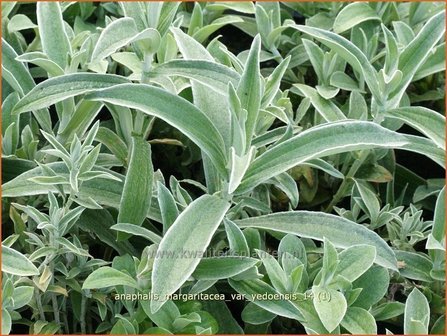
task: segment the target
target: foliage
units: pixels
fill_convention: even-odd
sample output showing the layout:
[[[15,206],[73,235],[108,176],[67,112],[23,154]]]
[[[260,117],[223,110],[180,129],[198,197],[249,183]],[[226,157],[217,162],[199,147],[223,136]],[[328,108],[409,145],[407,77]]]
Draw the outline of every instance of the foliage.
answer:
[[[2,2],[2,234],[2,333],[117,334],[344,334],[444,334],[445,308],[445,119],[444,115],[445,53],[445,11],[442,3],[418,2],[332,2]]]

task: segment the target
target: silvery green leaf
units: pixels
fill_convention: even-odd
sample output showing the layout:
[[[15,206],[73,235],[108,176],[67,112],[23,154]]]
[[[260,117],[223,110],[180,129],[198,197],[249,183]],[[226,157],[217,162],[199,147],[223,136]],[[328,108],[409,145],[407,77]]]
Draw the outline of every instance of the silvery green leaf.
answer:
[[[445,167],[445,151],[439,147],[431,140],[424,137],[417,136],[405,134],[405,138],[409,142],[401,148],[412,152],[418,153],[425,156],[429,158],[435,162],[444,169]]]
[[[392,118],[404,121],[407,124],[416,129],[428,137],[440,148],[445,149],[445,143],[446,141],[445,136],[446,118],[442,114],[427,108],[413,106],[415,107],[403,107],[387,111],[385,114],[386,117]]]
[[[3,308],[2,309],[2,314],[1,318],[2,322],[1,329],[1,334],[4,335],[9,335],[11,328],[12,325],[11,316],[8,310]]]
[[[228,83],[237,84],[240,78],[240,75],[232,69],[223,65],[205,60],[173,60],[168,62],[167,62],[160,65],[151,70],[150,75],[156,75],[179,76],[196,81],[216,92],[223,95],[227,94],[228,88]]]
[[[33,296],[34,291],[34,287],[30,286],[21,286],[14,288],[13,298],[14,302],[14,303],[12,307],[14,310],[18,309],[28,304],[31,300]]]
[[[146,216],[148,207],[150,209],[153,186],[153,169],[150,144],[141,136],[132,136],[132,145],[129,162],[120,203],[118,218],[117,219],[118,223],[128,223],[141,226]],[[118,240],[122,240],[127,239],[130,235],[118,233]]]
[[[287,70],[290,62],[291,57],[289,55],[278,65],[267,79],[266,81],[265,88],[260,107],[263,108],[267,107],[273,100],[277,94],[279,90],[281,82],[283,78],[284,74]]]
[[[436,202],[435,210],[432,229],[431,236],[440,243],[444,240],[445,245],[445,210],[445,186],[439,194],[438,198]]]
[[[357,82],[349,76],[343,72],[339,71],[336,71],[331,75],[330,80],[330,85],[349,91],[362,91],[359,87]]]
[[[50,106],[66,99],[72,97],[96,90],[105,88],[119,84],[128,83],[129,81],[122,76],[85,73],[76,73],[48,79],[34,87],[29,93],[24,96],[14,108],[13,114],[17,114]]]
[[[237,226],[236,224],[228,219],[224,219],[225,231],[226,231],[230,249],[230,253],[234,253],[237,256],[249,256],[249,248],[245,237],[242,232]]]
[[[27,276],[38,275],[39,271],[35,265],[25,256],[21,253],[9,247],[2,245],[2,272],[3,272],[20,276]]]
[[[347,303],[345,298],[343,294],[335,289],[316,286],[312,287],[313,299],[313,303],[315,308],[322,323],[327,330],[331,332],[338,326],[344,317],[347,310]]]
[[[380,18],[377,14],[371,7],[368,3],[357,2],[351,3],[346,6],[340,11],[335,19],[333,26],[334,32],[339,34],[356,26],[363,22],[373,20],[380,21]]]
[[[139,33],[131,39],[130,43],[131,42],[137,45],[140,50],[145,54],[152,54],[156,53],[159,48],[161,40],[161,37],[158,31],[152,28],[147,28]]]
[[[406,23],[402,21],[395,21],[392,23],[393,27],[396,34],[397,40],[402,45],[406,46],[414,39],[415,35],[411,27]]]
[[[341,275],[347,279],[351,282],[355,280],[368,270],[373,264],[376,257],[376,250],[374,246],[368,245],[354,245],[341,252],[339,255],[340,262],[337,267],[337,274]]]
[[[126,286],[138,289],[139,287],[136,281],[132,277],[125,273],[108,266],[106,266],[98,269],[91,273],[85,280],[82,287],[84,289],[94,289],[110,287],[119,286]]]
[[[157,23],[156,26],[151,25],[149,17],[152,14],[150,5],[148,5],[148,23],[151,28],[157,28],[157,29],[163,38],[171,26],[177,27],[179,25],[175,23],[177,22],[173,22],[178,9],[181,3],[180,1],[173,1],[171,2],[161,2],[160,4],[161,6],[158,18],[156,20]]]
[[[282,172],[284,173],[279,174],[271,179],[273,185],[274,185],[286,194],[289,199],[291,204],[293,208],[297,208],[299,201],[299,194],[298,187],[296,182],[291,175],[286,172]]]
[[[390,282],[390,277],[389,272],[387,269],[374,265],[369,269],[357,279],[353,283],[353,288],[363,288],[356,300],[353,304],[354,306],[363,308],[368,310],[376,303],[380,301],[386,294],[388,290]]]
[[[212,2],[206,3],[206,8],[207,10],[216,11],[221,11],[226,9],[230,9],[239,12],[247,14],[254,14],[255,12],[255,8],[253,3],[251,2],[232,2],[220,1],[218,2]]]
[[[445,42],[435,47],[431,54],[427,58],[424,64],[421,65],[418,70],[414,76],[413,81],[416,81],[420,79],[424,78],[428,76],[445,70]]]
[[[336,178],[343,179],[344,175],[332,165],[329,163],[321,159],[314,159],[306,162],[304,165],[309,166],[313,168],[319,169]]]
[[[172,301],[167,301],[159,311],[153,314],[150,309],[150,302],[147,300],[142,300],[141,304],[144,311],[151,321],[155,323],[158,327],[163,328],[170,330],[172,329],[172,324],[176,318],[180,317],[180,312],[176,304]]]
[[[166,300],[166,296],[171,294],[181,287],[193,272],[200,261],[213,235],[223,218],[230,205],[230,204],[214,196],[204,195],[191,203],[179,216],[174,223],[168,230],[160,243],[155,260],[152,276],[152,286],[151,293],[157,293],[160,297],[160,301],[151,301],[151,311],[154,313],[160,309]],[[182,252],[190,253],[189,258],[182,258]]]
[[[432,49],[443,35],[445,32],[445,11],[440,11],[439,13],[430,18],[420,31],[408,45],[402,51],[399,57],[398,69],[402,72],[403,76],[401,83],[391,96],[394,96],[397,103],[419,68],[424,62],[429,55]]]
[[[258,260],[253,258],[242,256],[224,256],[222,257],[212,257],[202,258],[200,262],[195,269],[192,275],[195,279],[204,280],[212,280],[225,279],[233,277],[245,271],[254,266],[258,263]]]
[[[276,316],[276,314],[272,313],[267,310],[266,310],[251,302],[249,302],[244,308],[241,314],[241,316],[242,320],[246,323],[253,324],[255,325],[262,324],[272,321]]]
[[[362,308],[356,307],[348,307],[345,315],[342,321],[341,320],[341,325],[352,334],[361,334],[363,335],[368,334],[377,335],[377,326],[374,318],[371,313],[366,310]]]
[[[371,311],[371,313],[374,317],[376,321],[383,321],[391,319],[391,318],[399,316],[403,314],[405,309],[405,305],[403,303],[399,302],[387,302],[374,307]]]
[[[282,268],[277,260],[272,256],[268,252],[260,250],[255,250],[262,262],[265,268],[270,281],[276,290],[281,293],[286,293],[287,291],[289,281],[287,276],[285,272]]]
[[[37,21],[39,29],[39,33],[42,45],[43,52],[47,55],[49,59],[53,61],[63,69],[65,69],[68,63],[68,59],[72,52],[70,42],[66,32],[63,20],[61,8],[59,2],[43,2],[37,4]]]
[[[408,279],[417,280],[426,282],[430,282],[434,280],[430,276],[430,272],[433,268],[433,264],[431,260],[425,255],[417,253],[405,251],[396,251],[396,257],[400,265],[399,270],[400,274],[404,277]]]
[[[303,316],[296,306],[289,300],[262,300],[262,298],[257,299],[257,295],[281,295],[275,289],[266,283],[258,279],[254,280],[245,280],[237,281],[230,279],[228,281],[231,287],[244,296],[248,300],[262,308],[272,313],[292,319],[298,320],[302,320]]]
[[[246,133],[246,143],[248,147],[251,143],[252,138],[255,129],[259,113],[259,110],[262,97],[261,77],[260,70],[259,59],[261,44],[260,36],[256,36],[253,41],[250,50],[241,79],[237,88],[237,93],[241,103],[241,107],[247,111],[247,117],[245,125]]]
[[[118,49],[128,44],[138,33],[137,28],[133,19],[128,17],[126,18],[121,18],[114,21],[110,24],[102,31],[100,36],[96,44],[91,56],[91,62],[96,63],[111,55],[113,53]]]
[[[377,99],[382,97],[378,84],[377,72],[371,64],[365,54],[356,46],[351,42],[343,37],[334,33],[318,28],[291,24],[290,26],[313,37],[328,47],[337,52],[337,54],[352,66],[354,70],[363,75],[366,82],[373,95]]]
[[[206,25],[198,30],[193,34],[194,39],[202,43],[213,33],[220,28],[226,25],[241,22],[243,22],[242,18],[238,16],[228,15],[218,18],[212,22],[210,24]]]
[[[110,230],[111,229],[128,234],[127,235],[127,236],[131,235],[140,236],[149,240],[156,244],[161,242],[162,237],[161,237],[157,234],[143,227],[128,223],[119,223],[110,227]]]
[[[249,227],[286,233],[294,234],[301,237],[310,238],[323,241],[325,237],[330,237],[331,243],[340,248],[347,248],[354,245],[363,244],[371,245],[376,247],[377,255],[375,261],[378,264],[393,270],[397,270],[397,261],[393,251],[379,235],[363,226],[337,216],[325,213],[304,211],[290,211],[255,217],[234,221],[241,228],[247,228]],[[346,236],[346,232],[352,233]]]
[[[243,180],[236,193],[241,193],[249,190],[271,177],[309,160],[347,151],[379,147],[391,148],[404,146],[407,142],[403,136],[385,129],[375,123],[358,121],[346,121],[326,124],[313,127],[285,141],[264,153],[255,159],[247,171]]]
[[[30,53],[25,53],[21,55],[16,58],[17,61],[31,63],[36,65],[46,70],[51,77],[59,76],[64,74],[64,70],[55,62],[49,59],[46,54],[39,52],[28,52]]]
[[[306,249],[303,243],[299,238],[292,234],[288,234],[281,239],[278,249],[279,254],[283,254],[287,253],[300,260],[302,264],[307,265],[307,256]],[[283,264],[284,270],[285,268]]]
[[[1,7],[2,19],[8,17],[10,13],[11,13],[17,3],[17,1],[10,1],[6,2],[2,2],[1,4]]]
[[[194,142],[205,152],[209,155],[216,167],[224,176],[227,175],[225,168],[226,156],[224,150],[224,144],[219,132],[206,115],[186,100],[155,87],[143,84],[125,84],[98,91],[87,96],[86,99],[97,101],[103,101],[121,106],[125,106],[138,109],[146,113],[160,118],[182,131],[186,135]],[[173,114],[172,111],[181,109],[183,113]]]
[[[122,162],[124,166],[128,166],[128,149],[124,141],[115,133],[111,130],[107,128],[103,127],[99,127],[98,131],[96,134],[95,140],[100,142],[106,146],[116,157],[118,159]]]
[[[162,183],[158,182],[157,185],[157,195],[161,214],[163,226],[163,232],[165,233],[174,222],[178,216],[179,212],[174,198],[172,194]]]
[[[404,325],[404,334],[428,334],[428,327],[430,316],[430,309],[427,298],[416,288],[414,288],[408,297],[405,304]]]
[[[357,189],[366,208],[365,211],[368,215],[373,223],[377,221],[380,211],[380,204],[377,195],[363,182],[356,179],[354,181]]]
[[[32,90],[35,86],[34,80],[26,67],[20,62],[16,60],[18,56],[16,52],[7,41],[2,38],[2,76],[8,83],[12,87],[22,96]],[[33,110],[33,114],[43,130],[51,132],[52,126],[51,119],[48,111],[44,109],[42,110]]]
[[[79,197],[83,199],[93,198],[98,203],[118,209],[123,189],[123,183],[116,180],[99,178],[82,183]],[[49,191],[57,193],[57,189],[48,185],[39,185],[29,181],[28,179],[42,175],[41,167],[37,167],[27,171],[16,178],[2,185],[2,197],[15,197],[48,194]],[[157,199],[154,197],[151,203],[151,208],[147,210],[147,216],[152,219],[161,222],[161,217]],[[59,175],[68,178],[68,174],[67,167],[61,162],[47,164],[52,169]],[[124,181],[124,176],[103,168],[97,167],[95,169],[104,171],[117,177],[119,180]]]
[[[253,145],[246,154],[239,156],[233,147],[230,148],[230,167],[231,165],[230,173],[228,191],[231,195],[235,191],[241,182],[247,170],[255,155],[256,149]]]

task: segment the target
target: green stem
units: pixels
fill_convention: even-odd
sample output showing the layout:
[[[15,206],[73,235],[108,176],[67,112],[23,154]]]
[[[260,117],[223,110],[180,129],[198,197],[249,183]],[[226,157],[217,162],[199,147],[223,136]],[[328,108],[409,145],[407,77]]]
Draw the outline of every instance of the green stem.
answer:
[[[150,82],[150,78],[149,74],[151,70],[152,66],[153,54],[149,53],[144,55],[144,59],[142,71],[142,75],[141,82],[145,84],[149,84]]]
[[[68,318],[67,317],[67,301],[68,300],[64,299],[63,304],[63,312],[64,310],[63,318],[65,330],[65,334],[70,334]]]
[[[42,304],[40,294],[39,296],[39,291],[38,288],[35,292],[35,296],[36,302],[40,317],[40,320],[45,321],[46,321],[44,312]]]
[[[349,180],[353,178],[357,172],[368,156],[369,154],[369,150],[362,150],[360,153],[360,157],[354,161],[354,162],[346,175],[344,180],[343,181],[340,185],[337,191],[332,200],[326,209],[325,212],[330,212],[334,209],[333,208],[344,196],[345,195]]]
[[[81,303],[80,322],[81,330],[81,334],[86,334],[86,322],[85,318],[86,316],[86,312],[87,298],[84,296],[86,295],[82,295]]]
[[[61,324],[59,310],[56,294],[54,293],[52,293],[51,296],[53,309],[55,321],[55,322],[59,327]],[[60,333],[60,330],[57,332]]]

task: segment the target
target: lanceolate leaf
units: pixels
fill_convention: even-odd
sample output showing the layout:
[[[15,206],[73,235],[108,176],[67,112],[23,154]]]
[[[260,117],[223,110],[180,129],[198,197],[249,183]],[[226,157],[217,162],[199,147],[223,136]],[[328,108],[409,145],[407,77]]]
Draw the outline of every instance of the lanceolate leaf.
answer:
[[[2,272],[22,276],[27,276],[38,275],[39,273],[37,268],[29,259],[19,252],[9,247],[2,245]]]
[[[260,307],[273,313],[292,319],[299,320],[303,320],[303,316],[296,306],[290,300],[262,300],[262,294],[274,296],[275,294],[279,297],[279,293],[272,287],[266,283],[258,279],[254,280],[247,280],[237,281],[230,279],[228,281],[231,287],[232,287],[239,293],[245,296],[247,300],[251,301]],[[257,298],[259,294],[261,297]]]
[[[151,71],[151,75],[158,75],[179,76],[194,80],[221,94],[226,95],[228,90],[228,83],[230,82],[236,86],[241,76],[235,71],[230,68],[220,64],[203,60],[174,60],[158,66]]]
[[[103,74],[80,73],[72,74],[51,78],[39,84],[35,87],[26,95],[21,99],[14,109],[14,113],[17,114],[50,106],[65,99],[96,90],[106,88],[112,86],[130,82],[122,76]]]
[[[417,136],[405,134],[405,139],[409,142],[400,148],[402,149],[418,153],[425,156],[429,158],[438,164],[443,168],[445,168],[445,151],[439,147],[431,140],[424,137]]]
[[[249,227],[286,233],[294,234],[300,237],[310,238],[323,241],[325,237],[330,237],[331,243],[340,248],[347,248],[354,245],[363,244],[375,246],[377,253],[375,262],[380,265],[397,271],[397,261],[393,251],[379,235],[363,226],[343,218],[333,215],[319,212],[301,211],[291,211],[289,212],[283,212],[257,217],[255,217],[234,221],[241,228],[247,228]]]
[[[386,116],[404,121],[404,122],[413,127],[431,139],[439,148],[445,149],[445,138],[446,118],[441,114],[427,108],[417,106],[413,107],[403,107],[385,112]]]
[[[79,195],[81,197],[90,197],[100,204],[113,207],[117,209],[119,208],[121,196],[123,189],[123,182],[107,179],[97,178],[83,183]],[[48,194],[49,191],[58,192],[52,185],[41,185],[30,181],[31,178],[44,175],[39,166],[30,170],[20,175],[14,179],[2,185],[2,197],[18,197],[27,196]],[[150,209],[147,209],[147,217],[160,222],[162,221],[157,199],[153,198]],[[68,178],[67,168],[64,163],[60,162],[55,162],[47,165],[58,174]],[[124,181],[124,177],[120,174],[95,166],[93,170],[103,170],[110,174],[111,173],[116,177]]]
[[[138,33],[137,28],[133,19],[128,17],[118,19],[108,25],[102,32],[98,40],[92,53],[91,60],[93,62],[98,62],[115,52],[119,48],[124,46],[131,41],[134,36]]]
[[[120,203],[118,219],[118,223],[128,223],[140,226],[146,217],[147,211],[150,206],[152,196],[153,182],[153,168],[151,154],[151,149],[150,144],[141,136],[137,135],[132,137],[132,148],[129,165],[126,175],[123,192]],[[118,233],[118,240],[128,239],[129,235]]]
[[[229,256],[225,257],[217,257],[203,258],[198,265],[194,271],[192,275],[195,279],[202,280],[212,280],[225,279],[236,275],[243,272],[257,264],[258,260],[253,258],[237,256]]]
[[[68,59],[71,54],[71,46],[65,30],[62,14],[59,2],[37,2],[37,19],[43,52],[47,55],[49,59],[53,61],[63,69],[65,69],[68,63]]]
[[[223,140],[215,126],[211,122],[202,112],[193,105],[184,99],[169,93],[159,88],[143,84],[125,84],[96,92],[86,96],[86,99],[108,102],[114,104],[138,109],[146,113],[160,118],[177,128],[190,138],[194,142],[204,151],[209,155],[218,170],[225,176],[227,175],[226,168],[226,159]]]
[[[356,71],[363,74],[365,80],[374,97],[378,98],[382,96],[379,89],[377,72],[371,64],[365,54],[356,46],[353,43],[339,35],[322,29],[308,26],[303,26],[293,24],[290,26],[313,37],[328,47],[336,51],[339,56],[346,60],[354,69]]]
[[[321,97],[318,91],[304,84],[293,84],[304,96],[309,98],[312,104],[315,108],[321,115],[326,121],[334,121],[343,120],[347,118],[338,107],[332,102]]]
[[[255,129],[259,113],[259,110],[262,96],[261,87],[261,80],[259,60],[261,40],[258,34],[253,41],[240,82],[237,88],[237,93],[241,102],[241,107],[247,110],[246,131],[246,140],[247,148],[250,146],[252,137]]]
[[[333,28],[335,33],[341,33],[363,22],[371,20],[380,20],[380,18],[374,10],[366,3],[356,2],[349,4],[340,11],[336,18],[334,22]]]
[[[2,38],[2,76],[9,84],[12,87],[22,96],[32,90],[35,85],[33,78],[26,67],[20,62],[16,60],[18,56],[14,49],[9,45],[7,41]],[[35,110],[34,115],[39,123],[43,130],[50,132],[52,127],[49,112],[46,110]]]
[[[128,223],[119,223],[110,227],[110,228],[119,232],[128,234],[127,236],[131,235],[140,236],[147,239],[152,242],[157,244],[161,241],[161,237],[155,233],[143,227]]]
[[[399,57],[398,69],[403,72],[403,77],[399,86],[395,91],[395,96],[400,97],[408,85],[419,68],[430,54],[433,48],[445,32],[445,11],[443,10],[431,18],[424,26],[417,35],[405,48],[401,53]]]
[[[128,286],[134,288],[138,288],[138,284],[132,277],[127,274],[113,268],[109,267],[101,267],[89,275],[83,284],[82,289],[95,289],[121,285],[124,286]]]
[[[228,110],[228,105],[225,91],[225,96],[214,91],[210,91],[208,87],[199,82],[192,80],[192,87],[194,103],[213,123],[219,131],[227,148],[230,148],[230,137],[231,131],[230,114]],[[171,28],[171,30],[174,35],[180,51],[185,59],[190,60],[203,60],[205,61],[214,62],[214,59],[204,46],[199,43],[192,37],[184,33],[178,28]],[[205,174],[209,173],[206,166],[206,161],[210,160],[205,156],[204,161]],[[213,187],[209,181],[207,180],[209,187]]]
[[[358,121],[347,121],[320,125],[309,129],[287,140],[267,151],[253,161],[239,187],[236,192],[243,193],[253,188],[260,183],[268,179],[297,165],[312,159],[323,157],[329,155],[356,150],[380,147],[389,148],[404,146],[406,142],[403,136],[388,130],[374,123]]]
[[[152,277],[152,286],[151,293],[159,295],[160,301],[151,301],[151,311],[154,313],[159,310],[163,303],[167,300],[167,296],[173,293],[180,288],[193,272],[200,261],[213,235],[223,218],[230,205],[229,203],[215,196],[205,195],[194,201],[182,212],[174,223],[168,230],[160,243],[154,263]]]

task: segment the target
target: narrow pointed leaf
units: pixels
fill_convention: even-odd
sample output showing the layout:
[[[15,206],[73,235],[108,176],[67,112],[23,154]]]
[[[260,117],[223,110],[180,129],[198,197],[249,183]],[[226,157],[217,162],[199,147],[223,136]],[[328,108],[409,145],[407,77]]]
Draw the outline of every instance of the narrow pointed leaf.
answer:
[[[225,168],[226,164],[223,141],[217,129],[205,115],[193,105],[184,99],[169,93],[159,88],[143,84],[124,84],[118,86],[96,92],[88,95],[86,99],[106,102],[122,106],[138,109],[150,115],[156,116],[177,128],[186,135],[194,142],[205,152],[209,155],[216,167],[224,176],[227,175]]]
[[[309,129],[287,140],[267,151],[253,161],[246,173],[244,179],[236,192],[242,193],[251,189],[260,183],[268,179],[297,165],[304,163],[309,160],[334,154],[356,150],[381,147],[386,148],[400,147],[406,144],[405,138],[397,133],[388,130],[372,122],[352,121],[347,121],[320,125]]]
[[[397,261],[393,251],[379,235],[363,226],[346,219],[333,215],[319,212],[299,211],[292,211],[290,212],[281,212],[268,215],[239,220],[234,221],[241,228],[247,228],[249,227],[286,233],[294,234],[300,237],[310,238],[323,241],[325,237],[330,237],[331,243],[340,248],[347,248],[354,245],[363,244],[375,246],[377,253],[375,262],[380,265],[397,271]],[[345,232],[350,232],[349,236]]]
[[[13,113],[17,114],[50,106],[63,100],[72,97],[96,90],[105,88],[119,84],[128,83],[129,81],[122,76],[85,73],[76,73],[48,79],[34,87],[28,94],[23,97],[15,107]]]
[[[37,2],[37,19],[42,47],[43,51],[49,58],[64,70],[68,63],[68,58],[71,53],[71,46],[68,37],[66,33],[62,16],[62,13],[59,2]]]
[[[236,86],[240,78],[240,75],[232,69],[223,65],[217,63],[204,60],[174,60],[162,64],[158,66],[151,71],[151,75],[158,75],[179,76],[194,80],[221,94],[226,95],[228,90],[228,83],[230,82]]]
[[[87,277],[84,282],[82,288],[85,289],[95,289],[116,286],[126,286],[134,288],[138,288],[138,284],[132,277],[127,274],[115,269],[111,267],[105,266],[107,267],[102,267],[96,270]]]
[[[146,217],[147,209],[150,208],[153,185],[153,169],[150,144],[141,136],[132,136],[132,149],[130,157],[129,167],[127,171],[122,195],[120,203],[118,218],[118,223],[129,223],[141,226]],[[118,240],[128,239],[129,235],[118,233]]]
[[[154,263],[152,277],[152,286],[151,293],[159,295],[160,301],[151,301],[151,311],[154,313],[159,310],[166,300],[166,296],[171,294],[178,290],[194,271],[196,267],[199,263],[213,235],[223,218],[230,205],[230,204],[215,196],[204,195],[191,203],[179,216],[172,226],[168,230],[160,243]],[[187,253],[185,258],[182,253]]]
[[[111,23],[102,31],[100,36],[98,40],[92,53],[91,60],[93,62],[98,62],[109,56],[113,53],[118,49],[128,44],[137,33],[138,33],[137,28],[133,19],[128,17],[124,17],[116,20]]]
[[[39,274],[37,267],[25,256],[19,252],[9,247],[2,245],[2,272],[3,272],[20,276],[30,276]]]
[[[445,144],[446,140],[445,138],[446,118],[441,114],[427,108],[413,106],[415,107],[403,107],[396,109],[387,111],[385,115],[388,117],[398,119],[413,127],[431,139],[439,148],[445,149]]]

